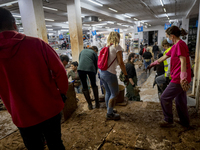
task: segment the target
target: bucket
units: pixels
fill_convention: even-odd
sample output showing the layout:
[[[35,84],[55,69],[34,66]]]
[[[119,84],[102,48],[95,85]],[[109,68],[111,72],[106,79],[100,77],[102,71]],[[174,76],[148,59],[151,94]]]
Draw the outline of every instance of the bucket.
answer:
[[[122,85],[118,85],[119,89],[119,94],[118,94],[116,99],[116,103],[120,103],[124,102],[124,97],[125,87]],[[102,87],[104,91],[104,93],[106,93],[105,89],[102,85]],[[105,100],[104,99],[104,101],[105,101]]]
[[[124,98],[125,86],[121,85],[118,85],[119,89],[119,93],[117,99],[116,98],[116,103],[120,103],[124,102]]]

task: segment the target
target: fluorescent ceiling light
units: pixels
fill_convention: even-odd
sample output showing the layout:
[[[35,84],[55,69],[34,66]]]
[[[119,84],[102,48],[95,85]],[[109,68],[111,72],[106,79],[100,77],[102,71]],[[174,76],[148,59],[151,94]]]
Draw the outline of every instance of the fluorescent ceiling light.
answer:
[[[162,0],[160,0],[162,6],[164,6]]]
[[[124,15],[125,17],[130,18],[131,18],[131,17],[125,14]]]
[[[151,26],[151,24],[148,25]]]
[[[91,26],[88,24],[82,24],[85,26]]]
[[[115,12],[119,12],[117,10],[110,8],[108,9]]]
[[[55,21],[52,19],[44,19],[47,21]]]
[[[147,25],[148,25],[148,23],[144,23]]]
[[[53,31],[53,29],[52,29],[48,29],[46,30]]]
[[[141,21],[142,24],[145,24],[143,23],[145,22]]]
[[[139,19],[135,18],[133,19],[137,21]]]
[[[107,21],[107,23],[112,24],[113,24],[115,23],[111,21]]]
[[[83,18],[85,18],[85,16],[80,16]]]
[[[108,24],[94,24],[91,26],[99,26],[106,25]]]
[[[52,27],[52,25],[45,25],[48,27]]]
[[[101,21],[103,20],[99,18],[98,20]]]
[[[44,9],[50,9],[48,10],[58,11],[58,9],[56,9],[48,7],[43,6]]]
[[[123,25],[121,26],[129,27],[129,25]]]
[[[166,18],[169,18],[167,14],[164,14],[168,17]]]
[[[50,35],[54,35],[54,33],[47,33]]]
[[[123,25],[121,23],[117,23],[117,25]]]
[[[13,17],[16,17],[21,18],[21,16],[19,15],[13,15]]]
[[[102,6],[103,6],[103,5],[97,2],[92,0],[87,0],[97,5]]]
[[[13,4],[18,3],[18,1],[13,1],[11,2],[5,3],[0,5],[0,7],[7,6],[9,6]]]
[[[166,9],[164,7],[164,12],[166,12]]]

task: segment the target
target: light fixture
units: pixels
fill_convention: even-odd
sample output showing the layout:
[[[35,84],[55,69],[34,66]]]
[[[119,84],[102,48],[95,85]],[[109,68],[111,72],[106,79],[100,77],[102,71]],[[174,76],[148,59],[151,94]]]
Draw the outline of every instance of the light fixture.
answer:
[[[105,27],[105,28],[110,29],[109,27]]]
[[[94,24],[91,26],[99,26],[106,25],[108,24]]]
[[[85,18],[85,16],[80,16],[83,18]]]
[[[165,14],[167,18],[169,18],[167,14]]]
[[[0,7],[7,6],[11,6],[13,4],[18,3],[18,1],[13,1],[11,2],[5,3],[0,5]]]
[[[53,33],[48,33],[50,36],[55,34]]]
[[[103,20],[99,18],[98,20],[101,21]]]
[[[88,24],[82,24],[85,26],[91,26]]]
[[[107,23],[112,24],[113,24],[115,23],[111,21],[107,21]]]
[[[151,24],[148,25],[151,26]]]
[[[52,19],[44,19],[47,21],[55,21]]]
[[[17,15],[13,15],[13,17],[21,18],[21,16]]]
[[[147,25],[148,25],[148,23],[144,23]]]
[[[53,31],[53,29],[52,29],[48,29],[46,30]]]
[[[92,0],[87,0],[93,3],[102,7],[103,5],[97,2]]]
[[[129,27],[129,25],[123,25],[121,26]]]
[[[170,20],[170,18],[168,16],[168,20]]]
[[[166,9],[164,7],[164,12],[166,12]]]
[[[107,8],[110,10],[115,12],[119,12],[116,10],[111,8]]]
[[[62,30],[60,31],[64,31],[68,32],[70,30]]]
[[[22,30],[23,30],[23,27],[18,28]]]
[[[133,28],[135,27],[131,26],[129,27]]]
[[[52,25],[45,25],[48,27],[52,27]]]
[[[142,24],[145,24],[143,23],[145,22],[141,21]]]
[[[123,25],[121,23],[117,23],[117,25]]]
[[[124,15],[125,17],[130,18],[131,18],[131,17],[125,14]]]
[[[162,0],[160,0],[162,6],[164,6]]]
[[[58,9],[47,7],[43,6],[44,9],[50,9],[48,10],[58,11]]]
[[[135,18],[133,19],[137,21],[139,19]]]

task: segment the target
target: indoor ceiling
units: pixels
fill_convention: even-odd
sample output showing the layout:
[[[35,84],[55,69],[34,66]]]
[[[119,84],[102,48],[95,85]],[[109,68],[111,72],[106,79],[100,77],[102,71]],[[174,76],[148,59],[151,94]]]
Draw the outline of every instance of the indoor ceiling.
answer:
[[[81,0],[81,7],[82,17],[89,16],[96,16],[99,18],[99,22],[83,23],[83,29],[88,29],[89,25],[100,24],[106,23],[106,25],[96,27],[101,29],[110,28],[118,28],[122,29],[131,28],[136,24],[138,20],[147,24],[148,24],[148,27],[153,26],[159,25],[163,25],[171,20],[175,20],[176,19],[180,20],[189,14],[192,15],[198,14],[198,9],[199,11],[198,5],[193,6],[197,0],[90,0],[95,1],[100,4],[102,4],[102,6],[97,5],[93,3],[88,0]],[[57,9],[57,11],[46,9],[44,9],[45,18],[49,19],[53,19],[55,21],[46,21],[46,25],[52,25],[52,27],[47,27],[55,30],[59,30],[63,28],[69,28],[67,23],[68,19],[67,14],[67,5],[66,7],[67,0],[43,0],[43,6],[52,8]],[[15,3],[9,6],[2,6],[8,9],[15,15],[21,16],[19,10],[18,3]],[[15,1],[13,0],[0,0],[0,5],[5,3]]]

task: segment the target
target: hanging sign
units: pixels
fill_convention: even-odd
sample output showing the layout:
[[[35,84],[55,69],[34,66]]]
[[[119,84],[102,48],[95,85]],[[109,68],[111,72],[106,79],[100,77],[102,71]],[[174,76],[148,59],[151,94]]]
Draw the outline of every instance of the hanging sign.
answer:
[[[92,35],[95,36],[96,34],[96,30],[94,30],[93,32],[92,30]]]
[[[118,28],[119,29],[114,29],[114,31],[120,33],[120,29]]]
[[[137,27],[138,31],[139,32],[143,32],[143,26],[139,26]]]
[[[171,24],[169,23],[165,23],[164,30],[165,30],[170,27],[171,27]]]

